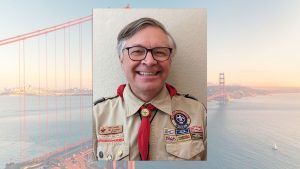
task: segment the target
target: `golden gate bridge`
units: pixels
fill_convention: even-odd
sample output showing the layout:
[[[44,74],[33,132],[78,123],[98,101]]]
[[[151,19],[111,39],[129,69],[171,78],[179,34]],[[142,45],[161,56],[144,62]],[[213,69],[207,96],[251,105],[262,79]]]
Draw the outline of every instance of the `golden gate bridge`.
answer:
[[[87,163],[92,161],[92,157],[91,138],[85,138],[82,136],[83,130],[83,120],[87,114],[89,117],[91,112],[84,112],[83,106],[83,100],[82,96],[86,93],[83,87],[84,83],[83,74],[83,61],[87,62],[86,58],[90,57],[91,48],[84,50],[83,37],[83,26],[91,28],[92,15],[86,16],[63,23],[16,36],[0,40],[0,49],[13,44],[18,55],[15,57],[18,75],[17,79],[18,83],[16,89],[9,94],[14,95],[18,95],[20,102],[15,104],[19,106],[19,120],[20,124],[19,137],[20,148],[19,161],[15,163],[8,163],[5,168],[39,168],[43,167],[52,168],[60,167],[73,168],[90,168]],[[64,92],[64,115],[65,127],[67,128],[72,117],[71,106],[71,102],[68,98],[68,91],[72,85],[79,85],[77,94],[80,98],[79,108],[80,110],[80,139],[75,143],[68,143],[65,141],[62,147],[50,152],[42,153],[37,157],[28,159],[27,154],[28,150],[25,144],[28,139],[27,131],[28,121],[28,107],[30,107],[28,100],[29,88],[33,82],[37,86],[35,93],[38,98],[39,116],[39,126],[37,126],[37,131],[46,133],[46,143],[48,139],[48,133],[54,129],[49,128],[48,122],[49,108],[50,101],[48,99],[53,93],[50,94],[50,90],[54,91],[61,87]],[[116,168],[118,163],[114,162],[105,164],[105,168]],[[37,78],[31,78],[32,74],[36,73],[36,71],[30,71],[31,66],[35,67],[38,73]],[[45,105],[41,105],[41,100],[42,90],[47,92],[42,94],[46,97]],[[73,84],[70,79],[74,76],[78,77],[79,84]],[[129,161],[125,168],[134,169],[134,163]],[[46,119],[45,124],[42,124],[41,114],[46,114]],[[74,34],[69,32],[76,27],[78,31]],[[65,129],[65,137],[69,137],[68,129]],[[42,125],[46,125],[46,131],[41,131]],[[70,73],[75,71],[80,72],[74,75]],[[74,65],[72,60],[76,60],[77,66]],[[85,68],[90,70],[91,64]],[[93,32],[89,28],[87,32]],[[4,59],[10,59],[13,57],[7,57]],[[30,62],[36,62],[35,66]],[[54,104],[58,104],[56,98]],[[91,42],[91,35],[88,40]],[[58,116],[56,111],[56,121]],[[59,88],[58,84],[62,85]],[[57,36],[60,34],[62,37]],[[71,72],[71,66],[73,69]]]
[[[83,102],[82,98],[83,92],[83,64],[84,59],[83,56],[88,56],[88,49],[83,52],[83,38],[82,27],[85,23],[91,27],[92,15],[88,15],[80,18],[46,28],[0,40],[0,47],[1,47],[11,44],[16,44],[17,57],[18,77],[18,94],[20,98],[18,103],[20,112],[19,116],[20,128],[20,161],[17,163],[24,165],[24,168],[30,168],[39,167],[42,165],[42,161],[48,160],[52,157],[58,156],[57,154],[65,153],[72,150],[76,147],[81,146],[79,153],[72,155],[73,165],[77,158],[77,162],[82,163],[82,167],[92,159],[92,150],[90,145],[91,139],[81,137],[79,141],[76,143],[69,144],[65,142],[62,148],[46,153],[31,159],[26,159],[26,146],[22,144],[28,139],[26,132],[27,120],[26,116],[28,103],[26,103],[26,98],[28,93],[26,85],[31,83],[30,79],[25,78],[31,75],[27,68],[28,60],[32,60],[32,54],[26,53],[27,41],[35,39],[37,50],[36,54],[38,59],[37,68],[38,66],[38,86],[37,97],[41,94],[40,88],[44,87],[44,90],[49,91],[51,87],[49,84],[54,82],[54,86],[52,83],[52,88],[57,89],[59,82],[63,84],[63,88],[65,92],[64,110],[65,114],[65,124],[68,120],[67,115],[70,119],[72,115],[71,110],[67,110],[71,103],[67,101],[67,91],[71,86],[71,55],[77,55],[78,64],[76,68],[79,73],[77,76],[79,77],[80,117],[81,133],[82,131],[83,119],[85,115],[90,115],[91,112],[83,112]],[[208,101],[217,99],[220,103],[224,104],[226,102],[225,81],[224,73],[219,73],[219,91],[210,96],[206,97]],[[69,29],[77,27],[77,39],[77,47],[73,48],[76,49],[77,53],[71,53],[71,42],[72,36]],[[48,96],[46,93],[46,99],[45,112],[41,112],[38,114],[45,113],[46,115],[46,133],[47,141],[49,132],[48,121]],[[43,49],[44,53],[43,56],[44,62],[44,74],[42,74],[41,53]],[[65,163],[66,167],[72,163],[66,161],[66,159],[60,158],[58,163]],[[134,162],[128,162],[127,168],[134,169]],[[59,71],[57,64],[61,62],[63,69],[63,73]],[[116,168],[117,163],[115,162],[110,164],[112,168]],[[45,77],[44,86],[41,85],[41,79]],[[62,80],[57,79],[59,74],[63,74]],[[54,67],[54,75],[50,71],[50,67]],[[62,36],[59,42],[58,33],[59,31]],[[44,42],[42,45],[40,36],[44,38]],[[54,61],[50,59],[50,56],[54,56]],[[88,146],[88,148],[83,148],[82,144]],[[52,35],[52,47],[49,41],[50,41]],[[39,123],[41,126],[41,118],[39,117]],[[57,44],[61,44],[59,49]],[[39,107],[41,107],[40,102],[39,98]],[[66,137],[69,135],[66,131]],[[55,168],[54,163],[52,168]],[[50,78],[51,75],[55,77]],[[53,52],[49,54],[51,50]],[[57,99],[55,103],[57,105]]]
[[[207,101],[210,101],[215,100],[219,102],[219,104],[225,104],[228,100],[228,96],[225,89],[225,74],[223,73],[219,73],[219,81],[218,90],[216,90],[216,92],[212,94],[207,97]]]

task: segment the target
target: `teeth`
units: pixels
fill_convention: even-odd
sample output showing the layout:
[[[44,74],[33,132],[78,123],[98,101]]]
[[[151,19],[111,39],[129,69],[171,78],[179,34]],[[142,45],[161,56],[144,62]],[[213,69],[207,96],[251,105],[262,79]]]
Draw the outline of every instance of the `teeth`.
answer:
[[[149,76],[155,75],[157,73],[153,72],[139,72],[140,75]]]

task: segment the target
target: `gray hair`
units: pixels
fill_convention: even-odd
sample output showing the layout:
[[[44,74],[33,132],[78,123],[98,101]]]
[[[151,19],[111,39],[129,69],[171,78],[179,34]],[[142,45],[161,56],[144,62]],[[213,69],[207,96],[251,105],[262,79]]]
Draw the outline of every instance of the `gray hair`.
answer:
[[[176,44],[173,38],[170,33],[166,30],[163,24],[156,20],[152,18],[149,18],[145,17],[134,21],[125,26],[119,33],[117,39],[117,50],[120,58],[123,49],[125,45],[126,40],[130,38],[136,34],[136,33],[149,26],[152,26],[160,28],[168,37],[169,41],[169,44],[173,47],[172,54],[173,57],[176,51]]]

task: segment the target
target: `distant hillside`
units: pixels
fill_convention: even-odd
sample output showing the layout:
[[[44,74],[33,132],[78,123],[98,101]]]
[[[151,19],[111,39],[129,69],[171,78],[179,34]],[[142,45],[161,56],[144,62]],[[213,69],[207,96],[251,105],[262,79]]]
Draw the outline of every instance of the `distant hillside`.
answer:
[[[225,86],[225,91],[228,97],[234,99],[238,99],[244,97],[249,97],[259,95],[263,95],[270,94],[270,91],[269,91],[265,89],[256,89],[248,87],[240,86]],[[214,95],[216,93],[220,90],[218,85],[211,85],[213,86],[208,86],[208,90],[207,95],[210,96]]]
[[[92,90],[90,89],[86,89],[72,88],[64,90],[63,89],[59,90],[50,89],[40,88],[36,88],[29,85],[27,86],[26,87],[24,92],[24,88],[12,88],[4,89],[4,90],[0,92],[0,95],[8,95],[12,96],[19,95],[24,95],[24,93],[27,95],[38,96],[36,95],[44,96],[48,95],[49,96],[60,96],[69,95],[67,96],[74,95],[92,95]]]
[[[258,95],[265,95],[279,93],[300,93],[300,88],[280,87],[266,88],[268,87],[262,88],[249,87],[234,85],[230,85],[232,86],[225,86],[225,91],[229,99],[238,99],[244,97],[250,97]],[[220,90],[218,85],[208,85],[208,89],[207,93],[208,97],[213,95],[218,92]]]

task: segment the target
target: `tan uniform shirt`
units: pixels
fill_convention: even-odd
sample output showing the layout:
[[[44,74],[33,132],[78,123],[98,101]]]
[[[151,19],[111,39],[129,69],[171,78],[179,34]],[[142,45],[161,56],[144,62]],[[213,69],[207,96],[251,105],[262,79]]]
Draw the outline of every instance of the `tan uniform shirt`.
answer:
[[[180,95],[176,95],[171,98],[166,86],[150,103],[158,109],[152,113],[151,120],[151,131],[149,145],[149,150],[150,160],[206,160],[207,152],[206,129],[206,109],[200,102]],[[137,140],[138,132],[141,121],[141,117],[138,110],[145,103],[137,98],[132,92],[127,84],[123,93],[123,98],[118,96],[101,102],[94,106],[93,117],[93,143],[95,158],[98,160],[140,160],[140,157]],[[176,122],[181,122],[184,117],[186,124],[181,125],[177,125]]]

